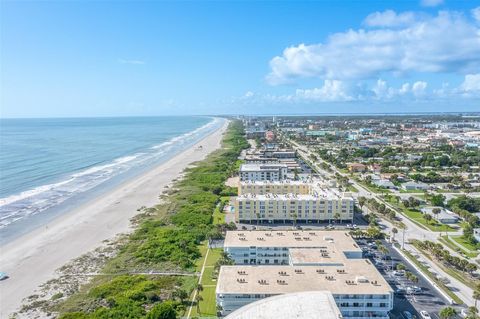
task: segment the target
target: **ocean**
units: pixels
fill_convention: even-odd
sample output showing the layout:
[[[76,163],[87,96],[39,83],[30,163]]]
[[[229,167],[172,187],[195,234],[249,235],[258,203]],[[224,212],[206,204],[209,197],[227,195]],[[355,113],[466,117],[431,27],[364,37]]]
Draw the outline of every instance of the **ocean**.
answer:
[[[224,123],[224,119],[196,116],[184,117],[80,118],[56,119],[0,119],[0,245],[8,242],[29,231],[46,223],[72,208],[165,161],[187,148],[218,128]]]

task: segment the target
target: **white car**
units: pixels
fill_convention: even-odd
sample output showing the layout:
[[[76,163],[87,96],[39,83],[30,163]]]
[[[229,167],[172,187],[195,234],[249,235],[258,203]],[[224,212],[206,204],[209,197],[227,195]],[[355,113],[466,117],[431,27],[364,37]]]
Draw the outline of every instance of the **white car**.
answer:
[[[429,313],[427,311],[423,310],[419,312],[421,313],[420,314],[423,319],[431,319],[431,317]]]
[[[393,275],[399,277],[401,277],[405,276],[405,271],[403,270],[395,270],[397,271],[393,271]]]
[[[469,310],[466,308],[462,308],[460,314],[462,318],[464,318],[468,317],[469,313]]]
[[[417,286],[411,286],[406,288],[407,293],[411,294],[412,293],[417,293],[421,292],[421,288]]]

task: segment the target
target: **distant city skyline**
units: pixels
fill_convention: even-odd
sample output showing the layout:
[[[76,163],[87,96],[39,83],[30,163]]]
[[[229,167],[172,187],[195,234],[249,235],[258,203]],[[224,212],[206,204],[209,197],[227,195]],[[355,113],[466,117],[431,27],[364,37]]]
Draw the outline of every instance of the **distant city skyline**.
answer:
[[[291,2],[287,1],[269,2],[66,2],[2,1],[0,13],[1,26],[0,117],[63,117],[142,116],[215,114],[328,114],[454,112],[480,112],[480,6],[472,1],[433,0],[397,1],[350,1]]]

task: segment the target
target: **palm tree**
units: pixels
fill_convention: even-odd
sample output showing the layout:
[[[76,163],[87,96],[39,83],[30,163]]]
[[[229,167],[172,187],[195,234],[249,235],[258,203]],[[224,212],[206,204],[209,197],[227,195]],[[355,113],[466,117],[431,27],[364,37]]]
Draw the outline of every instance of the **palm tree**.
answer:
[[[478,317],[478,309],[475,307],[472,306],[468,308],[467,317],[469,319],[477,319]]]
[[[395,239],[395,235],[398,233],[398,229],[394,227],[393,227],[391,231],[392,233],[392,243]]]
[[[384,260],[389,252],[388,248],[386,246],[382,245],[378,247],[378,251],[384,256]]]
[[[203,297],[199,294],[197,294],[195,298],[196,305],[197,311],[197,313],[200,313],[200,301],[203,301]]]
[[[405,240],[405,236],[406,226],[404,223],[400,223],[399,226],[400,229],[402,229],[402,247],[400,248],[404,249]]]
[[[440,214],[441,210],[442,209],[435,207],[437,208],[433,208],[432,211],[433,215],[434,213],[435,219],[439,220],[438,219],[438,214]]]
[[[456,311],[453,307],[448,306],[444,308],[439,312],[440,318],[445,319],[450,319],[455,316],[456,316],[457,312]]]
[[[177,299],[178,298],[182,304],[184,303],[185,299],[189,298],[188,297],[188,293],[185,290],[181,289],[176,289],[172,294],[173,299]]]
[[[473,291],[473,295],[472,296],[475,301],[475,308],[477,308],[477,301],[480,300],[480,287],[478,287]]]
[[[296,226],[296,222],[298,217],[297,213],[296,213],[292,214],[292,216],[294,225],[294,229]]]
[[[340,218],[340,213],[336,212],[333,217],[334,217],[334,219],[338,222]]]

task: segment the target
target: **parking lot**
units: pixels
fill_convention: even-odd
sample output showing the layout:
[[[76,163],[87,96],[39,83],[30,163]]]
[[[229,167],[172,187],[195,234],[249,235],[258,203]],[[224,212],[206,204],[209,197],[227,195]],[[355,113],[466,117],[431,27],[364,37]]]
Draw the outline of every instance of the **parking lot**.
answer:
[[[373,241],[357,241],[365,252],[367,256],[373,263],[392,287],[395,292],[394,308],[391,314],[391,318],[398,318],[407,319],[403,312],[407,311],[417,318],[421,318],[420,311],[427,311],[430,315],[432,319],[439,319],[439,311],[443,308],[450,305],[446,299],[418,272],[412,267],[409,264],[389,243],[382,241],[382,245],[386,246],[389,251],[387,259],[381,254]],[[395,271],[396,265],[400,263],[406,266],[406,270],[412,273],[418,278],[418,282],[412,282],[399,272]],[[460,313],[461,308],[457,307],[458,313]]]

